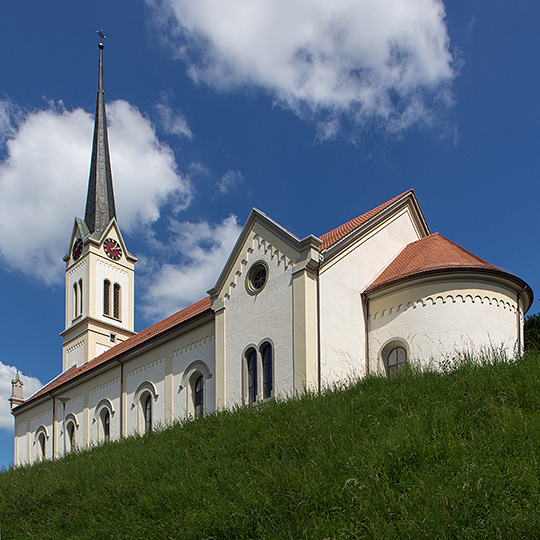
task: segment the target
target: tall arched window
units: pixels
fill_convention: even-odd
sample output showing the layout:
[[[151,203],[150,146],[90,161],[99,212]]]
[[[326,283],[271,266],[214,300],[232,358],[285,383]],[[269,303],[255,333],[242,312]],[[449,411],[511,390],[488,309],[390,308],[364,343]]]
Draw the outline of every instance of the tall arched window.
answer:
[[[204,416],[204,377],[200,374],[195,381],[193,393],[194,399],[194,417],[200,417]]]
[[[43,461],[46,457],[46,439],[45,432],[44,434],[43,432],[39,434],[38,439],[38,459]]]
[[[66,436],[67,434],[66,443],[66,447],[68,452],[72,451],[75,447],[75,425],[73,421],[69,421],[66,426]]]
[[[113,293],[113,315],[115,318],[120,319],[121,307],[120,293],[121,289],[120,285],[117,283],[114,284]]]
[[[79,307],[78,314],[81,315],[82,315],[83,311],[83,284],[82,279],[79,279],[78,285],[79,289]]]
[[[103,293],[103,311],[104,315],[110,315],[110,286],[111,284],[109,280],[104,280]]]
[[[78,316],[78,308],[79,304],[78,297],[78,287],[76,282],[73,286],[73,318],[79,317]]]
[[[104,442],[110,442],[110,413],[108,408],[104,407],[100,413],[101,427]]]
[[[144,432],[147,433],[152,430],[152,396],[149,392],[143,395],[142,403],[143,407],[144,425]]]
[[[258,391],[257,370],[257,353],[254,349],[250,349],[247,354],[246,361],[247,361],[248,389],[248,401],[252,403],[256,402],[257,398]]]
[[[263,399],[269,398],[272,394],[273,384],[273,370],[272,347],[270,344],[264,344],[262,351],[262,357],[263,379]]]

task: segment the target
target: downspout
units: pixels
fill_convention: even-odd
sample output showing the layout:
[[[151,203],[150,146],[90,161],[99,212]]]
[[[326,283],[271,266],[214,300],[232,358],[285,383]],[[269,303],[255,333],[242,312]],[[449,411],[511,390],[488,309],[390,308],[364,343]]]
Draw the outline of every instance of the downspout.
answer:
[[[518,356],[521,356],[523,353],[523,346],[521,338],[521,321],[520,302],[520,298],[521,294],[525,291],[525,287],[517,293],[517,308],[516,312],[517,332]]]
[[[364,313],[364,328],[365,350],[365,373],[366,377],[370,375],[369,350],[369,303],[366,293],[361,293],[363,311]]]
[[[123,438],[123,416],[124,412],[123,399],[124,376],[123,364],[120,360],[117,360],[120,365],[120,405],[119,409],[120,417],[120,435],[119,439],[122,440]]]
[[[52,429],[52,459],[55,460],[56,458],[56,432],[55,428],[56,420],[56,413],[55,415],[56,407],[56,400],[55,396],[51,394],[51,395],[53,402],[53,408]]]
[[[324,260],[324,256],[321,254],[319,254],[319,260],[316,272],[317,301],[317,358],[318,380],[318,393],[320,394],[322,389],[321,372],[321,335],[320,312],[320,282],[319,278],[320,270],[321,265]]]

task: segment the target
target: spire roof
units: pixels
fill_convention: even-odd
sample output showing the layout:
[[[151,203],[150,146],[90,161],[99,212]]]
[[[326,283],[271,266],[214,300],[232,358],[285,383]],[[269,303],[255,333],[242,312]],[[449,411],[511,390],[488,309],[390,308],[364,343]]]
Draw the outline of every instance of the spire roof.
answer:
[[[99,43],[99,59],[98,82],[93,145],[85,215],[85,220],[90,233],[100,236],[112,218],[116,216],[112,178],[109,150],[103,78],[103,43]]]

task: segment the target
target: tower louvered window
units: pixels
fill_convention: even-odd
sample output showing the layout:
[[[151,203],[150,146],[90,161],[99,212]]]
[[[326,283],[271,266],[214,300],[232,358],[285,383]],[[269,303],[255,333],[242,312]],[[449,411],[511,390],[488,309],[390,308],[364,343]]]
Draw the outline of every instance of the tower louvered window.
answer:
[[[110,315],[110,285],[111,285],[109,280],[105,280],[104,282],[103,297],[103,311],[104,315]]]
[[[79,304],[78,315],[82,315],[83,311],[83,283],[81,278],[78,283],[79,291]]]
[[[121,288],[119,284],[114,284],[113,295],[113,313],[115,318],[120,319],[120,307],[121,309],[120,300],[120,294]]]
[[[79,303],[78,302],[78,287],[76,283],[73,286],[73,318],[75,319],[78,315],[78,307]]]

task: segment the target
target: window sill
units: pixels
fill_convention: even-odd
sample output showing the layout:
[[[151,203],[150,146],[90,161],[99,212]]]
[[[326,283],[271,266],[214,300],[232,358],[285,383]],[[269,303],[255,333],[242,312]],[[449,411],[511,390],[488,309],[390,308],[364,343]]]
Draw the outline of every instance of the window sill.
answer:
[[[111,319],[117,322],[122,322],[122,319],[120,318],[115,317],[110,315],[104,314],[103,315],[104,317],[110,319]]]

